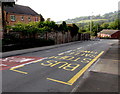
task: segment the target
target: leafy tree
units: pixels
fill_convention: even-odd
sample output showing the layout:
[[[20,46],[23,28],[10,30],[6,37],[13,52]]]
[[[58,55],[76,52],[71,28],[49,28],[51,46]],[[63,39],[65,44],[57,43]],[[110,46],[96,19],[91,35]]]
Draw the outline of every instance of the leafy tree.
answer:
[[[101,27],[103,29],[108,29],[109,25],[109,23],[106,23],[106,22],[102,24]]]
[[[93,27],[93,35],[96,36],[97,36],[97,34],[101,29],[100,25],[97,23],[95,23]]]
[[[77,25],[73,24],[72,23],[72,27],[69,27],[72,38],[73,37],[78,34],[79,28]]]
[[[55,23],[54,21],[46,21],[42,22],[39,22],[38,26],[40,29],[41,27],[44,32],[45,34],[46,32],[46,39],[48,39],[48,32],[55,32],[58,28],[58,27]]]
[[[40,16],[40,20],[41,22],[45,21],[45,20],[41,14],[39,14]]]
[[[27,35],[33,36],[35,39],[36,34],[40,33],[41,32],[39,28],[38,27],[38,23],[30,22],[32,23],[27,24],[25,27]]]
[[[44,22],[39,22],[38,27],[41,28],[45,27],[45,28],[48,28],[46,30],[48,30],[49,32],[54,31],[55,29],[57,29],[57,26],[54,21],[44,21]],[[48,29],[49,28],[49,29]]]
[[[59,30],[63,33],[62,35],[62,42],[64,42],[64,35],[63,35],[65,32],[68,32],[68,27],[65,21],[63,21],[61,25],[60,23]]]
[[[110,22],[109,24],[109,28],[112,29],[120,29],[120,20],[118,19],[117,18],[114,22]]]
[[[83,30],[86,30],[87,33],[90,33],[91,35],[93,35],[93,36],[97,36],[97,33],[100,32],[102,30],[101,25],[99,23],[96,23],[92,21],[91,23],[88,24],[89,24],[84,26],[84,29]],[[92,28],[90,29],[90,28]],[[91,31],[90,31],[91,30]]]
[[[61,32],[64,33],[68,31],[68,27],[65,21],[63,21],[61,25],[60,23],[59,30],[63,31]]]

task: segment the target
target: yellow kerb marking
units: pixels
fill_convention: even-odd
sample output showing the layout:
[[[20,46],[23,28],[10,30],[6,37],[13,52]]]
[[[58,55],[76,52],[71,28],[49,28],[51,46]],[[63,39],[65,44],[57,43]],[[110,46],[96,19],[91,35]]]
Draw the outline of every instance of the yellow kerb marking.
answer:
[[[97,56],[89,63],[83,68],[81,68],[83,69],[79,71],[76,75],[71,78],[71,79],[67,82],[72,84],[85,72],[97,59],[105,52],[103,51]]]
[[[24,74],[28,74],[29,73],[25,72],[17,70],[15,69],[23,67],[25,65],[21,65],[21,66],[11,68],[10,70],[17,72]]]
[[[63,83],[61,84],[73,85],[70,83],[61,81],[49,78],[46,79],[56,82]]]

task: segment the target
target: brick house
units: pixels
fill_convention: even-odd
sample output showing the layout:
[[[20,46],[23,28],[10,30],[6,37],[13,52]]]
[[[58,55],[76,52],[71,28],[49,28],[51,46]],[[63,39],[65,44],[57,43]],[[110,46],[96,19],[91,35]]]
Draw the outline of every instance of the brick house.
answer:
[[[110,38],[119,39],[120,37],[120,30],[115,30],[103,29],[102,31],[98,33],[98,37],[103,38]]]
[[[20,22],[24,23],[35,22],[40,21],[40,15],[30,8],[31,7],[19,5],[15,5],[12,7],[6,6],[4,9],[4,15],[5,25],[14,25],[16,23]]]
[[[4,38],[3,37],[4,23],[4,18],[3,20],[4,16],[4,12],[3,9],[4,11],[4,6],[10,6],[10,7],[14,5],[15,3],[15,1],[13,0],[0,0],[0,39]]]

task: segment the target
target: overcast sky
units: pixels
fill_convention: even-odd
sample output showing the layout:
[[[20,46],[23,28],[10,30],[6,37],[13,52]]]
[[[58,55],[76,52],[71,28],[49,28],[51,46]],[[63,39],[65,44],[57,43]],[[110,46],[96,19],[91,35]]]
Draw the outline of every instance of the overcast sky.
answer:
[[[70,19],[73,18],[83,16],[96,15],[100,14],[103,15],[105,13],[116,11],[118,10],[118,3],[120,0],[18,0],[16,3],[16,4],[28,6],[30,7],[37,12],[37,13],[42,14],[45,19],[47,18],[51,18],[51,20],[57,21]]]

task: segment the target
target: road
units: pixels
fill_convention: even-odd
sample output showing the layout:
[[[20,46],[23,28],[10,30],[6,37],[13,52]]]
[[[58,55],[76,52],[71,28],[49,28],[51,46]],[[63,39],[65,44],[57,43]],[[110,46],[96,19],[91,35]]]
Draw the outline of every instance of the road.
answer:
[[[3,67],[4,65],[2,72],[2,91],[5,92],[71,92],[81,80],[84,73],[93,65],[94,65],[97,60],[107,51],[110,46],[111,45],[119,41],[117,40],[102,40],[102,39],[98,41],[85,41],[71,45],[55,48],[47,50],[33,52],[11,57],[5,58],[3,60]]]

